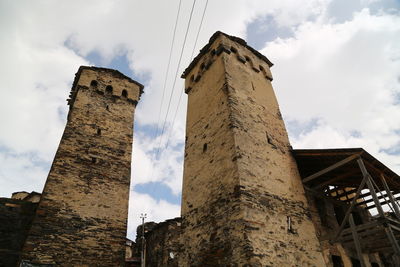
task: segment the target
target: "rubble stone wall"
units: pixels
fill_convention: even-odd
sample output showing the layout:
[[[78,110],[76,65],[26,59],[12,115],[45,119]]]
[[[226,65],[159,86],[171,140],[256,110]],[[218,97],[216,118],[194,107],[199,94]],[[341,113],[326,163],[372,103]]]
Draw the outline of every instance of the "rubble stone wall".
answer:
[[[81,67],[74,82],[69,101],[70,108],[67,124],[45,185],[40,203],[28,238],[23,250],[23,261],[60,266],[124,266],[124,260],[127,223],[133,132],[133,123],[135,107],[141,94],[142,86],[116,71],[101,68]]]
[[[25,240],[37,207],[36,203],[14,199],[4,198],[0,198],[0,266],[17,266],[18,258],[19,260],[21,250]]]
[[[182,260],[182,266],[279,266],[325,266],[320,247],[295,161],[290,152],[290,146],[287,134],[271,84],[272,76],[269,69],[269,62],[246,45],[243,40],[220,34],[213,38],[207,49],[202,51],[195,66],[185,73],[186,81],[185,89],[188,94],[188,106],[182,203],[183,229],[182,241],[186,251]]]

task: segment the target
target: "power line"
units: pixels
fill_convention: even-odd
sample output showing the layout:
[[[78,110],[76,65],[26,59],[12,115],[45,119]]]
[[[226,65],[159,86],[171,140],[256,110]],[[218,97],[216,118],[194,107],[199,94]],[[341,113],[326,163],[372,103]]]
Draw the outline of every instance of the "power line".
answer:
[[[206,11],[208,4],[208,0],[207,0],[205,5],[200,23],[197,33],[191,56],[190,61],[192,61],[196,46],[197,46],[198,39],[202,26]],[[168,147],[170,138],[173,131],[173,129],[175,121],[180,105],[181,100],[184,90],[184,88],[183,88],[180,95],[173,119],[172,124],[169,135],[168,134],[167,142],[165,148],[166,150]]]
[[[168,75],[170,68],[172,56],[175,40],[177,28],[181,7],[182,0],[180,0],[179,3],[174,26],[173,35],[170,48],[169,57],[167,67],[165,74],[165,77],[163,87],[163,91],[160,105],[159,106],[159,110],[157,122],[156,126],[156,130],[153,134],[153,138],[157,137],[159,132],[159,127],[161,115],[162,108],[164,101],[165,94],[167,81],[168,79]],[[152,177],[154,169],[154,167],[151,172],[150,178],[151,177]],[[157,158],[157,153],[156,156]]]
[[[181,8],[181,4],[182,0],[179,1],[177,16],[176,14],[176,16],[173,34],[173,36],[170,48],[169,57],[166,71],[165,76],[163,87],[163,91],[160,105],[157,123],[156,134],[152,137],[157,137],[159,132],[159,127],[161,115],[162,107],[164,100],[164,99],[168,77],[172,55],[174,45],[179,17],[180,12]]]
[[[162,138],[165,128],[166,122],[170,108],[171,101],[173,94],[177,76],[179,69],[182,57],[186,42],[188,33],[190,26],[193,13],[196,1],[197,0],[194,0],[192,6],[191,10],[190,15],[186,29],[186,31],[184,41],[181,50],[179,61],[177,67],[173,84],[170,97],[169,100],[167,111],[164,121],[162,129],[160,136],[160,139],[154,159],[157,160],[159,156],[161,145]],[[154,168],[152,168],[150,177],[152,177],[154,172]],[[158,135],[158,124],[157,126],[157,137]]]
[[[207,0],[204,8],[200,24],[198,30],[196,37],[194,46],[192,52],[190,62],[193,58],[194,52],[196,47],[200,31],[201,31],[201,29],[205,15],[208,4],[208,0]]]
[[[183,45],[182,46],[180,55],[175,75],[174,80],[172,87],[172,89],[169,100],[166,114],[165,116],[163,125],[160,137],[160,140],[158,148],[156,154],[156,160],[158,156],[160,151],[162,136],[164,132],[170,108],[171,102],[175,87],[180,65],[182,58],[184,49],[186,44],[188,32],[190,27],[192,17],[196,1],[197,0],[194,0],[192,6],[188,23],[186,29]]]

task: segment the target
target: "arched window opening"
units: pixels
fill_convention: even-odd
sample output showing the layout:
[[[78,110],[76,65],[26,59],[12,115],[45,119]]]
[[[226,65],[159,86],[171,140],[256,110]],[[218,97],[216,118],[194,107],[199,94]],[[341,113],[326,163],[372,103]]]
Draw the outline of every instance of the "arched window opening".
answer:
[[[97,129],[97,135],[101,135],[101,129]]]
[[[200,69],[203,70],[205,69],[205,66],[204,62],[200,65]]]
[[[237,49],[236,48],[232,46],[230,49],[233,53],[237,53]]]
[[[190,80],[192,83],[194,80],[194,75],[191,75]]]
[[[95,80],[92,80],[90,84],[90,87],[97,88],[98,84],[99,83]]]
[[[251,62],[251,59],[247,56],[245,56],[245,58],[247,62]]]
[[[122,94],[123,97],[127,97],[128,95],[128,94],[127,90],[123,90],[122,93]]]
[[[106,93],[112,94],[113,92],[113,87],[109,85],[106,87]]]

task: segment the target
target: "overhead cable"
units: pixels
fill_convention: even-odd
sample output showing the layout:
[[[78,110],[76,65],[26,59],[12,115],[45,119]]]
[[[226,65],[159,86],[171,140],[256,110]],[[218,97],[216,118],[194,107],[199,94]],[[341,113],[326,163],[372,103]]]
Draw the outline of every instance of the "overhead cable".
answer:
[[[206,11],[208,4],[208,0],[207,0],[204,8],[202,16],[197,33],[191,56],[190,61],[190,62],[192,61],[196,46],[197,46],[198,39],[202,26]],[[168,136],[167,141],[165,148],[166,150],[168,147],[170,138],[173,131],[173,129],[175,121],[180,105],[181,99],[184,91],[184,87],[181,91],[178,102],[173,119],[173,121],[171,127],[170,132]]]
[[[156,154],[156,160],[159,154],[161,145],[162,137],[164,133],[168,115],[170,110],[171,102],[173,95],[179,70],[183,54],[187,39],[187,37],[191,22],[196,0],[194,0],[192,6],[190,14],[188,23],[187,25],[183,43],[182,46],[178,63],[175,74],[171,92],[168,104],[167,111],[165,116],[163,125],[160,137],[160,140],[158,148]]]

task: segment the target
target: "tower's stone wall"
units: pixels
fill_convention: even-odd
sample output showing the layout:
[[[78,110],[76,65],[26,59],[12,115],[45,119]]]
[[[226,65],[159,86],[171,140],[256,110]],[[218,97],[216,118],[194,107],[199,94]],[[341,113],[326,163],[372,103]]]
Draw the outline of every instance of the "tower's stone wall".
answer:
[[[244,266],[248,263],[252,266],[324,266],[324,261],[309,210],[296,164],[290,152],[290,144],[271,83],[272,77],[269,68],[272,64],[265,57],[246,45],[243,40],[225,35],[217,32],[207,45],[184,73],[188,103],[187,124],[182,201],[183,230],[182,239],[186,252],[181,266]]]
[[[107,69],[90,67],[81,67],[76,75],[69,101],[70,109],[66,126],[45,185],[33,224],[23,250],[22,260],[35,263],[52,264],[59,266],[123,266],[127,224],[129,189],[130,182],[134,111],[143,87],[136,82],[116,71]]]

